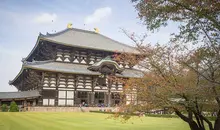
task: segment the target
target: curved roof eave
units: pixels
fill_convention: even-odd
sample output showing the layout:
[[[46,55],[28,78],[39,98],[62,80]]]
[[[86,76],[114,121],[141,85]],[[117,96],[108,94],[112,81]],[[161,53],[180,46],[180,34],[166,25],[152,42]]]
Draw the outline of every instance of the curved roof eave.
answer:
[[[14,79],[9,81],[9,85],[13,85],[13,84],[23,72],[25,68],[24,68],[22,64],[22,67],[18,74],[17,75]]]

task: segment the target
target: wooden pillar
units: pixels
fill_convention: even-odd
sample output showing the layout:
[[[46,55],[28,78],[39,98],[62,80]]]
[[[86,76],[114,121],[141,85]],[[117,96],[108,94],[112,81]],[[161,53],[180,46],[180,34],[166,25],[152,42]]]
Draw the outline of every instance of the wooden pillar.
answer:
[[[43,86],[44,83],[42,82],[44,82],[45,72],[42,72],[40,86],[39,85],[38,90],[41,96],[40,96],[38,100],[38,104],[36,105],[40,106],[43,106],[43,100],[42,96]]]
[[[76,104],[77,95],[77,92],[75,88],[74,90],[74,100],[73,98],[74,102],[74,106],[78,106]]]
[[[60,74],[58,72],[56,75],[56,89],[55,102],[55,106],[58,106],[58,90],[59,82]]]
[[[95,94],[94,90],[95,84],[95,77],[92,77],[91,88],[92,89],[91,96],[91,103],[93,107],[95,104]]]
[[[104,92],[104,102],[105,106],[108,105],[108,92]]]
[[[91,92],[91,105],[94,106],[95,102],[95,92]]]
[[[74,106],[78,105],[77,104],[77,77],[78,76],[74,75]]]
[[[108,95],[108,107],[112,106],[111,105],[111,92],[109,90]]]
[[[108,107],[112,106],[111,105],[111,90],[112,82],[109,78],[108,81]]]
[[[87,95],[87,100],[86,104],[90,104],[90,92],[88,90]]]

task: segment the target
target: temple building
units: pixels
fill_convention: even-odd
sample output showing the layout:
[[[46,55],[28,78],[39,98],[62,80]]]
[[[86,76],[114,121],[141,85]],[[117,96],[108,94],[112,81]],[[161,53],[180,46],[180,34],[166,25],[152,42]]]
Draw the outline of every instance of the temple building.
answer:
[[[108,77],[113,75],[117,77],[128,79],[129,78],[138,78],[142,76],[142,72],[132,67],[135,66],[122,61],[119,62],[114,60],[115,54],[127,53],[131,53],[138,56],[139,52],[134,48],[125,44],[118,42],[99,33],[98,32],[79,29],[69,27],[62,31],[52,34],[47,33],[47,35],[39,34],[38,38],[34,47],[27,57],[22,59],[22,68],[15,78],[8,83],[14,86],[18,89],[18,92],[0,92],[0,102],[1,104],[9,102],[13,100],[21,105],[28,104],[32,106],[78,106],[81,104],[85,104],[89,106],[99,106],[100,104],[106,106],[114,106],[120,103],[120,94],[123,90],[123,83],[112,81]]]

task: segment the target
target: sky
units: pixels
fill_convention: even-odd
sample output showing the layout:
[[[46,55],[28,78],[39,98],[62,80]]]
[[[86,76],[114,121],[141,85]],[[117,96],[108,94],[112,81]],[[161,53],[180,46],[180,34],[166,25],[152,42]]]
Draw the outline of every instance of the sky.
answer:
[[[0,5],[0,78],[0,92],[9,91],[18,91],[15,87],[8,84],[9,80],[13,80],[20,70],[22,65],[21,59],[27,56],[36,43],[37,38],[40,32],[44,34],[48,32],[53,33],[66,29],[68,23],[72,23],[73,27],[93,31],[93,28],[98,28],[101,34],[123,43],[130,45],[134,45],[130,39],[123,33],[121,29],[125,29],[130,33],[136,33],[138,36],[146,33],[149,35],[144,42],[153,44],[157,43],[166,43],[169,39],[170,33],[174,32],[178,29],[174,23],[165,28],[160,29],[158,32],[153,33],[147,32],[146,28],[138,18],[137,12],[130,0],[52,0],[48,1],[42,0],[1,0]]]

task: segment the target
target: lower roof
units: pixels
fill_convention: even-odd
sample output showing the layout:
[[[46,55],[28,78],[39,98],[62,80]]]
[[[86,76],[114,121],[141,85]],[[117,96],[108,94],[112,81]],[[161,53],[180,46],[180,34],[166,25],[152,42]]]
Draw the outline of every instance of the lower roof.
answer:
[[[29,91],[15,92],[0,92],[0,100],[9,99],[14,99],[29,98],[35,98],[41,96],[38,90],[31,90],[33,91]]]
[[[23,65],[21,70],[17,76],[16,76],[14,80],[10,81],[9,84],[13,84],[13,83],[23,72],[23,70],[27,68],[32,69],[46,71],[56,72],[67,73],[77,74],[94,75],[101,75],[101,73],[88,70],[87,68],[90,66],[86,65],[78,64],[66,63],[60,62],[48,61],[44,61],[40,62],[34,61],[36,62],[28,62],[24,64]],[[124,69],[122,73],[118,74],[117,72],[116,76],[120,77],[133,78],[139,78],[143,76],[143,74],[140,70],[132,69]]]

